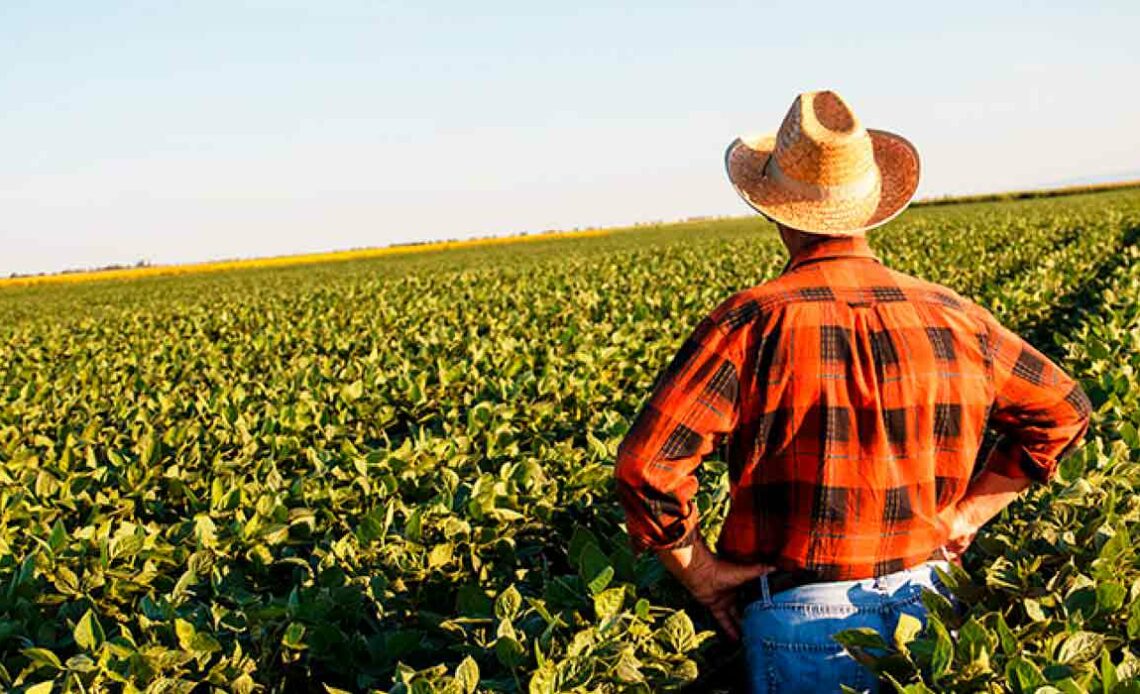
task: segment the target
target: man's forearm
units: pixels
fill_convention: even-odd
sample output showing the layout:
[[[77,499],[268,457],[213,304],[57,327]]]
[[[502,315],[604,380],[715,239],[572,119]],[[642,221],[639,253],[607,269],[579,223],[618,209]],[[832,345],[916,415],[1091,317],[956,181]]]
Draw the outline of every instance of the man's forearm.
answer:
[[[1032,480],[1022,477],[1016,478],[1008,477],[989,471],[983,471],[971,483],[964,497],[957,503],[957,511],[975,528],[979,528],[1001,512],[1008,505],[1018,497],[1020,493],[1030,486]]]
[[[698,531],[695,539],[691,544],[673,549],[661,550],[656,550],[656,555],[669,572],[688,588],[692,588],[702,575],[714,564],[716,559]]]

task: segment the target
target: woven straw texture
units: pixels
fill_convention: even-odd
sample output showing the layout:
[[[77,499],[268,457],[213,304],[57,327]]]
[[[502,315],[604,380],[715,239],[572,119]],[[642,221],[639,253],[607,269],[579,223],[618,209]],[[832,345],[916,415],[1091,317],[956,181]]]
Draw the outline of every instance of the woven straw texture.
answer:
[[[798,230],[835,235],[859,234],[886,222],[903,211],[916,191],[920,170],[918,152],[905,138],[885,131],[865,129],[844,102],[835,92],[808,92],[797,97],[777,133],[734,140],[726,152],[726,168],[733,185],[748,204],[772,220]]]

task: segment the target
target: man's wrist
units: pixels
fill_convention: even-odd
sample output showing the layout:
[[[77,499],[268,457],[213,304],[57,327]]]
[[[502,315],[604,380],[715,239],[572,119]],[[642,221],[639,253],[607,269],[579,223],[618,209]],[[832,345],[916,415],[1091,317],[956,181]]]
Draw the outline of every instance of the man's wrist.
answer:
[[[716,559],[698,532],[697,536],[692,543],[684,547],[666,550],[660,550],[656,552],[659,559],[669,572],[683,584],[690,589],[698,585],[707,572],[715,563]]]
[[[960,529],[964,526],[972,532],[977,531],[988,519],[980,517],[980,511],[974,499],[967,497],[958,502],[955,506],[955,515],[956,513],[955,525],[959,535],[963,531]]]

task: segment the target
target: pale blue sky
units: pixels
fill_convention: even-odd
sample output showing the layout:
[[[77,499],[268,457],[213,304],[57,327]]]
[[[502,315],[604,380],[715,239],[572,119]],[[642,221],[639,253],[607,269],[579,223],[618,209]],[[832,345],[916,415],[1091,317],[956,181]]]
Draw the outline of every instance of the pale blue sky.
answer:
[[[162,2],[0,1],[0,275],[146,260],[163,263],[378,245],[399,242],[746,212],[722,175],[722,149],[739,132],[776,129],[796,92],[832,87],[844,95],[866,125],[904,133],[923,155],[922,195],[1000,190],[1140,173],[1140,2],[786,2],[767,7],[763,3],[421,2],[256,2],[245,0]]]

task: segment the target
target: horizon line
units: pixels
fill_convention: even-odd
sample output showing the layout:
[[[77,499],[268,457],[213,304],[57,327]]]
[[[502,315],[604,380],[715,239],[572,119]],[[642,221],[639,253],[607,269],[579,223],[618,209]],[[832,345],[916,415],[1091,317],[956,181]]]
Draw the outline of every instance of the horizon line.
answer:
[[[0,279],[0,289],[58,284],[64,284],[220,272],[233,270],[290,266],[365,259],[396,255],[403,255],[489,245],[501,245],[577,237],[600,236],[647,226],[742,218],[759,215],[703,215],[671,220],[657,220],[605,227],[565,230],[520,231],[474,237],[402,242],[383,245],[279,255],[229,258],[184,263],[115,265],[92,268],[80,268],[38,273],[13,273]],[[913,200],[909,206],[917,207],[1053,197],[1140,187],[1140,178],[1116,181],[1052,187],[1030,188],[979,194],[927,196]]]

